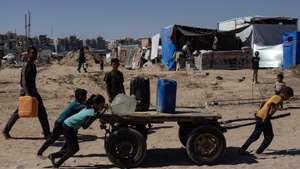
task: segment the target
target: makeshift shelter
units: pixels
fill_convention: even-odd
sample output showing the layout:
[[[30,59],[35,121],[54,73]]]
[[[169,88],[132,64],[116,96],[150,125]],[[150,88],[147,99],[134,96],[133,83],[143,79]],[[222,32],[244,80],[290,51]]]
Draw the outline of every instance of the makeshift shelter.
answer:
[[[247,69],[251,68],[251,57],[246,53],[241,50],[233,50],[231,51],[201,51],[201,53],[199,56],[195,57],[195,65],[198,70],[218,69],[229,70],[243,69]]]
[[[300,32],[286,32],[285,34],[284,32],[283,39],[284,41],[283,46],[284,50],[283,51],[283,67],[285,68],[289,68],[297,65],[300,64],[300,41],[299,43],[300,37]]]
[[[120,61],[120,64],[124,66],[126,68],[131,69],[135,69],[137,67],[139,60],[141,56],[140,53],[141,50],[138,45],[121,45],[119,46],[118,47],[118,57]]]
[[[282,65],[283,55],[283,47],[282,43],[283,43],[282,37],[284,32],[289,32],[297,30],[297,18],[279,17],[266,17],[256,16],[254,17],[248,17],[236,18],[229,20],[223,21],[218,23],[218,31],[235,31],[236,36],[241,39],[242,46],[247,46],[253,48],[253,53],[258,50],[260,54],[260,67],[279,67]]]
[[[162,49],[162,63],[167,66],[168,70],[171,70],[175,68],[175,64],[173,59],[173,55],[176,50],[180,50],[181,52],[183,46],[188,42],[191,44],[192,51],[197,50],[213,50],[214,41],[217,37],[218,44],[214,50],[234,50],[240,48],[235,38],[235,33],[229,31],[219,32],[214,29],[209,29],[192,27],[179,25],[173,25],[161,29],[161,34],[160,32],[161,37]]]
[[[44,49],[39,52],[38,62],[42,64],[48,64],[50,63],[50,59],[52,56],[52,51],[48,49]]]

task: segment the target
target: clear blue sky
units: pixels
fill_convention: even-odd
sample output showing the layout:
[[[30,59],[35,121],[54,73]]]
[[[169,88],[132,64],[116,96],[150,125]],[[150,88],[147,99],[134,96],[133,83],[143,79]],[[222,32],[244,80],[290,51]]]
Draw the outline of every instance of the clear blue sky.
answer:
[[[300,4],[300,0],[1,0],[0,13],[0,32],[15,31],[24,35],[24,15],[27,10],[30,10],[32,14],[32,35],[45,34],[51,35],[51,28],[53,28],[53,36],[66,36],[75,34],[82,38],[88,38],[100,35],[109,40],[127,36],[136,38],[138,37],[151,36],[160,30],[161,27],[173,24],[179,24],[203,27],[212,28],[216,28],[217,22],[235,17],[260,15],[265,16],[287,16],[300,18],[300,14],[299,10]]]

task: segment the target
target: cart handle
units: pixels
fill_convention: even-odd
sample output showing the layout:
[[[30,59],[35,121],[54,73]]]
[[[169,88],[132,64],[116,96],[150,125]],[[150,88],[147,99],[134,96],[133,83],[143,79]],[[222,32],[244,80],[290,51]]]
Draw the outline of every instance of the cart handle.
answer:
[[[233,129],[247,126],[255,124],[257,122],[251,122],[243,124],[241,124],[233,126],[227,126],[225,125],[227,124],[238,121],[254,120],[256,119],[254,118],[244,118],[242,119],[229,120],[222,122],[219,123],[221,124],[225,124],[223,127],[222,125],[223,128],[228,129]],[[271,119],[276,119],[286,117],[291,115],[291,113],[284,113],[286,114],[282,114],[275,116],[271,117]]]

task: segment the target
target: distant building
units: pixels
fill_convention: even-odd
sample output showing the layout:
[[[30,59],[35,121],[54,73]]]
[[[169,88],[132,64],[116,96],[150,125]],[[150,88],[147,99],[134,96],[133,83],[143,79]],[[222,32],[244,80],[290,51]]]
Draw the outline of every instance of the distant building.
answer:
[[[143,38],[140,38],[138,39],[139,43],[142,48],[150,48],[151,46],[151,38],[147,37]]]
[[[97,44],[97,49],[106,49],[106,42],[103,37],[98,37],[96,38]]]
[[[61,52],[65,52],[73,50],[76,50],[82,47],[83,47],[83,40],[80,39],[76,36],[75,35],[67,37],[62,38],[58,38],[54,40],[50,38],[45,35],[40,35],[36,37],[28,38],[27,38],[23,35],[18,35],[14,33],[9,32],[4,34],[0,34],[0,48],[4,49],[5,54],[10,53],[17,54],[24,51],[27,47],[32,46],[33,46],[41,50],[45,50],[45,49],[53,51],[60,53]],[[107,43],[101,36],[98,37],[94,39],[87,39],[85,42],[86,46],[95,50],[103,50],[107,49]]]
[[[96,39],[87,39],[85,43],[85,45],[86,47],[96,49],[97,47],[97,43]]]

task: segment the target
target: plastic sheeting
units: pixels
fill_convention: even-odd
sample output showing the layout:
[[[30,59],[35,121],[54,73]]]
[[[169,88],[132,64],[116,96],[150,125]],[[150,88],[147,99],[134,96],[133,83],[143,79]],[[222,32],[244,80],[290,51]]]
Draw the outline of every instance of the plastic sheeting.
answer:
[[[225,31],[237,30],[238,29],[243,28],[250,25],[257,24],[281,25],[297,25],[297,18],[283,17],[274,17],[256,16],[248,16],[246,17],[234,18],[229,20],[223,21],[218,23],[218,30]]]
[[[261,46],[254,44],[253,50],[255,51],[253,52],[258,51],[259,53],[260,61],[259,65],[261,68],[276,67],[280,67],[282,66],[283,58],[283,44],[276,45],[270,46]]]
[[[296,65],[300,63],[300,41],[299,43],[300,37],[300,32],[285,32],[283,36],[284,43],[283,46],[283,67],[285,68],[289,68]]]
[[[289,32],[298,30],[296,25],[282,25],[264,24],[256,24],[252,26],[253,28],[253,43],[257,45],[264,46],[271,46],[281,44],[283,43],[282,38],[284,32]]]
[[[171,37],[173,26],[169,26],[164,28],[163,29],[162,27],[160,36],[161,34],[162,48],[162,62],[167,68],[169,70],[175,69],[176,65],[173,58],[173,54],[175,51],[176,47],[172,40],[171,41]]]
[[[158,57],[159,44],[160,34],[157,34],[152,37],[152,41],[150,42],[152,42],[151,55],[151,60],[152,60]]]
[[[295,25],[283,25],[263,24],[256,24],[252,26],[253,28],[253,33],[252,46],[254,50],[255,51],[259,51],[260,55],[260,67],[281,67],[283,63],[283,42],[282,37],[284,32],[287,32],[297,30],[297,26]]]

